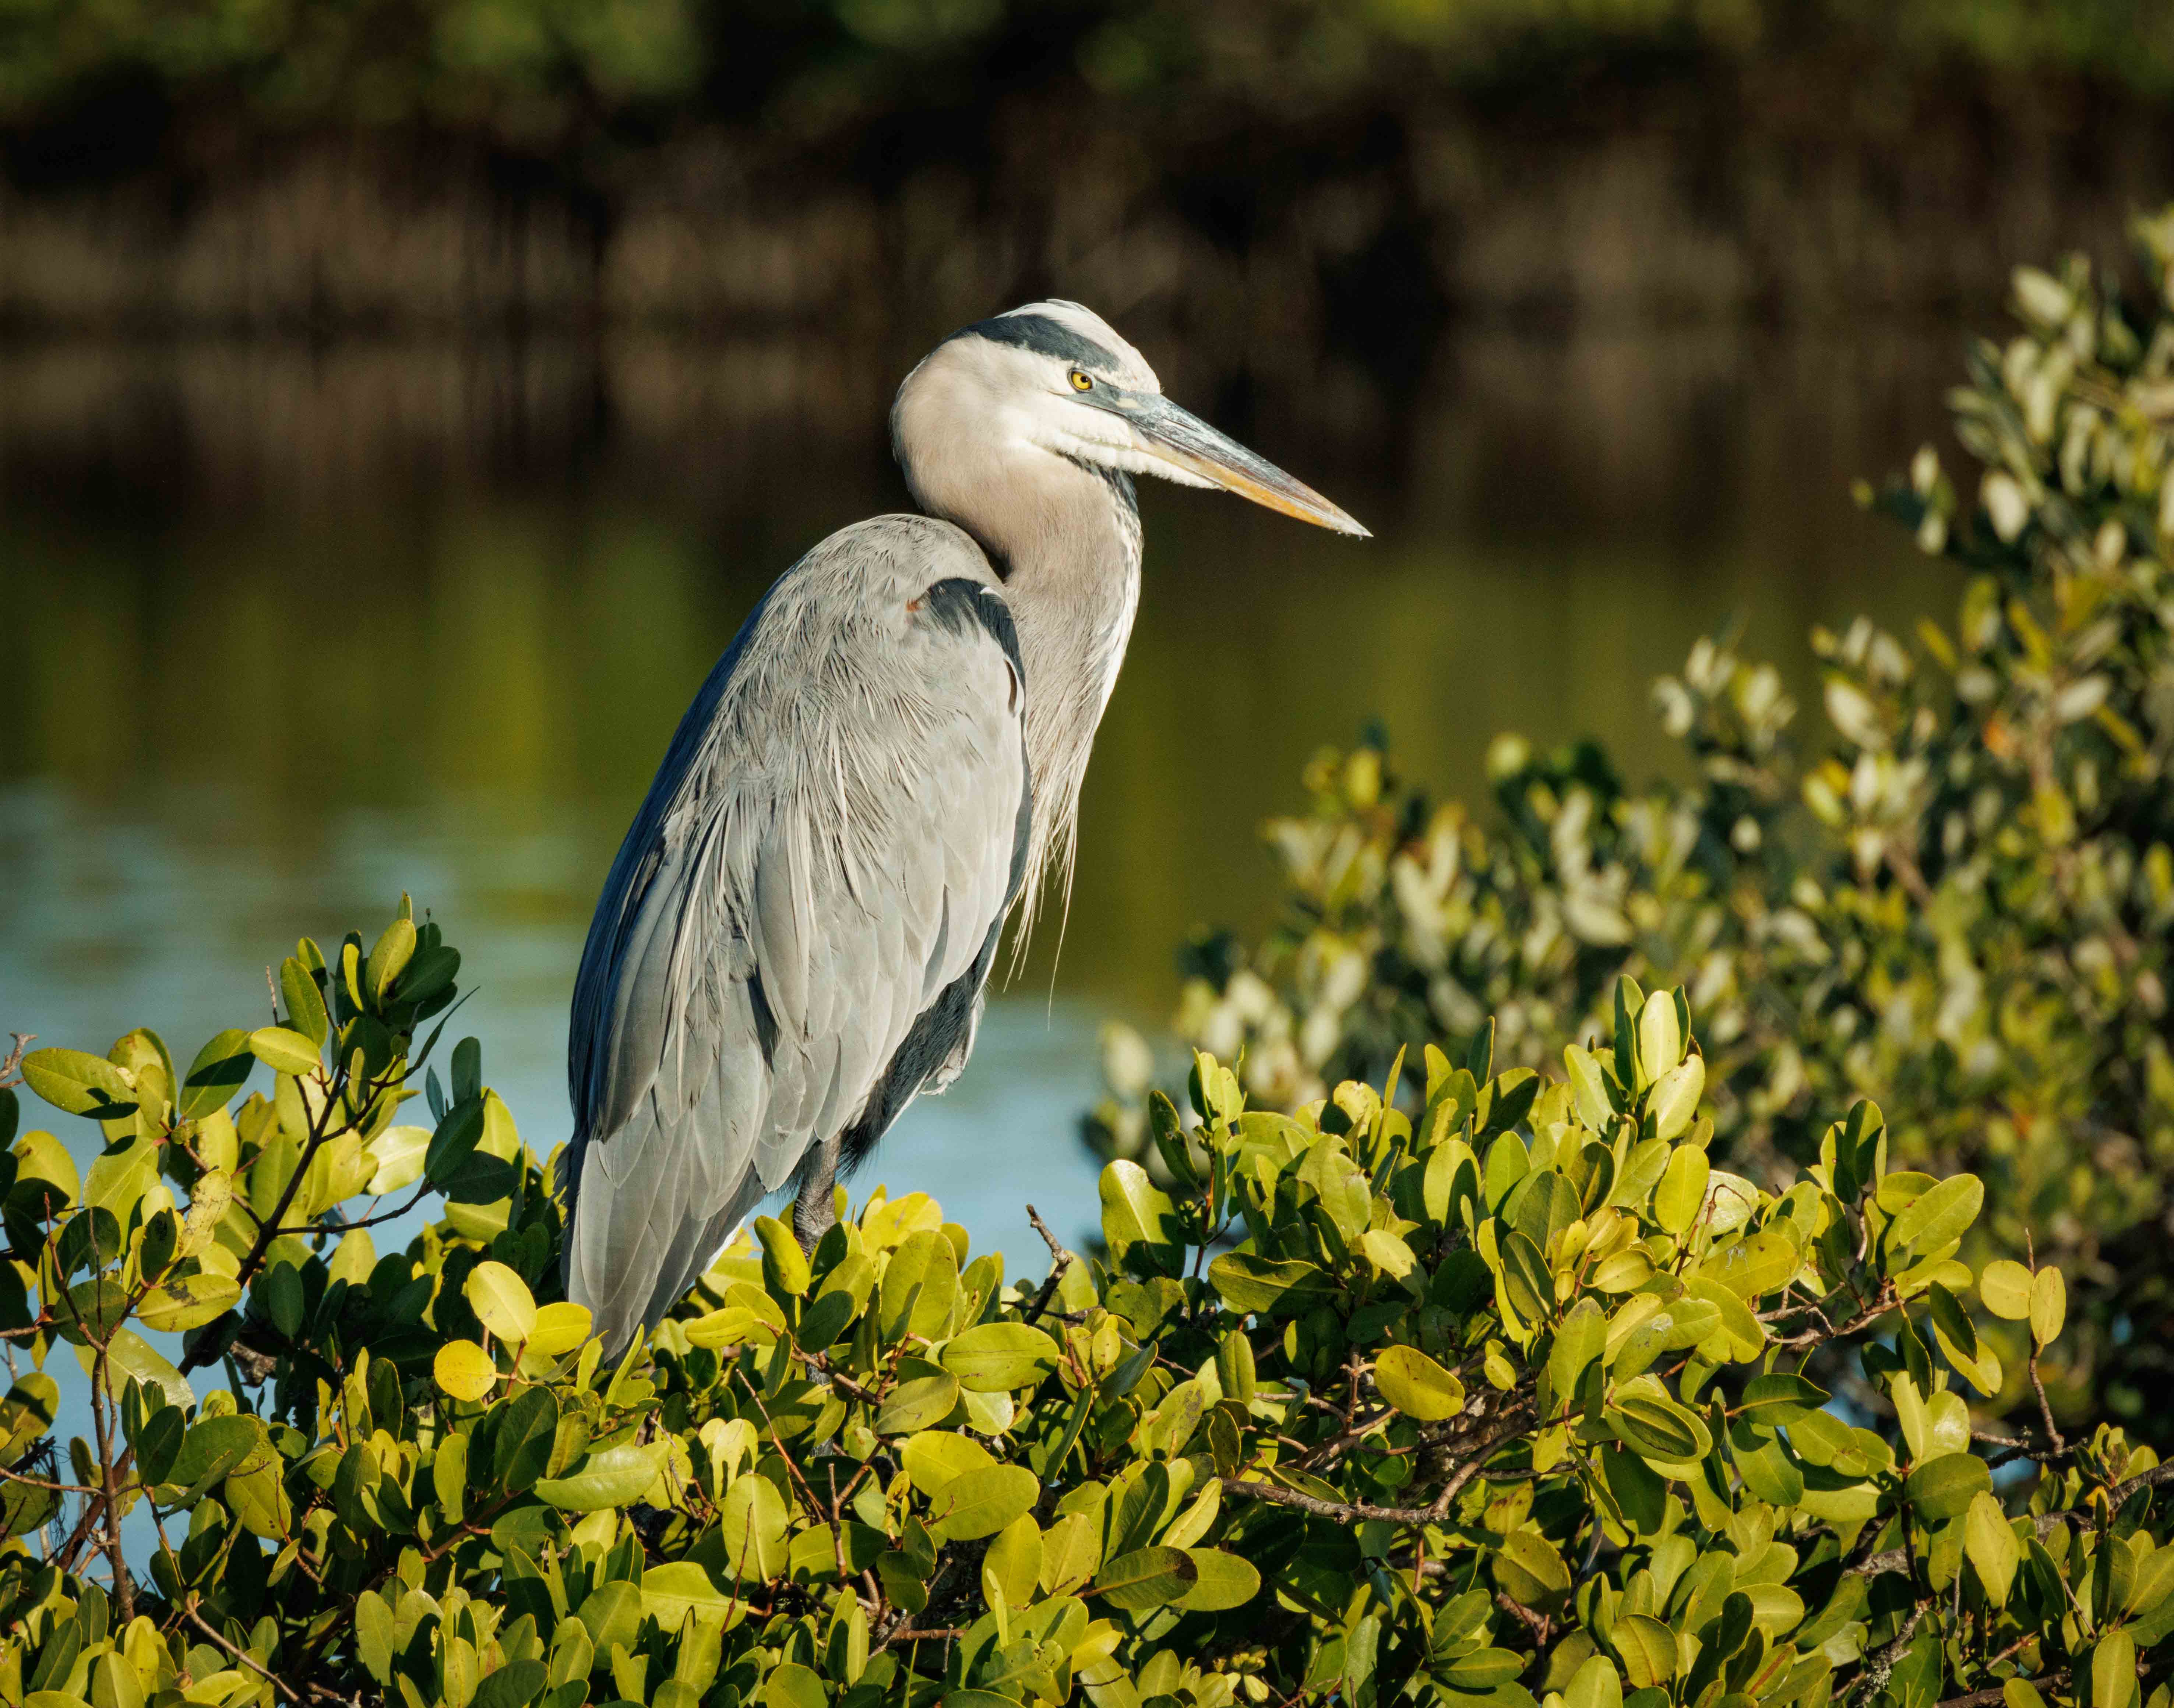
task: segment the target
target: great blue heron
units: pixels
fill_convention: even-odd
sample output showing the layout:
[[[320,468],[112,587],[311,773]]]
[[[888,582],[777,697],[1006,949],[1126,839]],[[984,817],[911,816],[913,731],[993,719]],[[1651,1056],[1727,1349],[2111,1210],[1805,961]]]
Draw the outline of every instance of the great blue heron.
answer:
[[[587,938],[572,999],[569,1067],[576,1127],[561,1175],[569,1210],[565,1284],[614,1353],[670,1310],[758,1198],[797,1176],[794,1232],[809,1249],[835,1219],[835,1179],[858,1162],[919,1092],[945,1089],[968,1059],[1003,922],[1055,870],[1069,875],[1079,794],[1093,738],[1122,659],[1139,596],[1142,535],[1132,475],[1231,490],[1279,511],[1351,535],[1367,532],[1342,510],[1169,401],[1141,354],[1084,306],[1056,300],[964,327],[921,362],[900,386],[891,419],[895,453],[922,514],[879,516],[833,533],[771,586],[700,688],[614,862]]]

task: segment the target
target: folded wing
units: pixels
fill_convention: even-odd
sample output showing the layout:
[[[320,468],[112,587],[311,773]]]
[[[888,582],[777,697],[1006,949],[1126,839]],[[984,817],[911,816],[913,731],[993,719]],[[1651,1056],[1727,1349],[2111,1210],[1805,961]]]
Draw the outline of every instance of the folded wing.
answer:
[[[720,661],[685,717],[609,875],[577,977],[569,1047],[576,1133],[563,1165],[571,1219],[565,1256],[567,1296],[588,1305],[610,1351],[669,1310],[756,1200],[789,1181],[811,1148],[842,1132],[856,1160],[925,1084],[947,1083],[970,1044],[995,943],[1022,879],[1032,791],[1024,749],[1024,684],[1011,619],[984,558],[958,529],[923,517],[883,517],[832,536],[780,581]]]

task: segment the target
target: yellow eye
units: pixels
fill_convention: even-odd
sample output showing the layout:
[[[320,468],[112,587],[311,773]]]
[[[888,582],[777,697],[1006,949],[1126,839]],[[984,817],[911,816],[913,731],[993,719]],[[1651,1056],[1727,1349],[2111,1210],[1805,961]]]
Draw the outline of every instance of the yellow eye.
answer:
[[[1091,378],[1083,371],[1073,370],[1070,375],[1070,382],[1075,391],[1084,392],[1090,389],[1094,383]]]

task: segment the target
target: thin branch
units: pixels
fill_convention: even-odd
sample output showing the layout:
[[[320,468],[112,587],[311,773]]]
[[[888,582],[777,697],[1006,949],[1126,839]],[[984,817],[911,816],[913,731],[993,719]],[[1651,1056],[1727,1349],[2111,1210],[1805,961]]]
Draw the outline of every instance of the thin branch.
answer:
[[[1347,1523],[1373,1520],[1402,1523],[1424,1523],[1434,1522],[1436,1516],[1430,1509],[1379,1507],[1364,1503],[1337,1503],[1270,1484],[1219,1478],[1221,1488],[1227,1493],[1295,1508]]]
[[[1928,1601],[1919,1601],[1895,1639],[1867,1663],[1865,1668],[1843,1693],[1844,1700],[1870,1686],[1868,1700],[1876,1699],[1909,1646],[1932,1603]]]
[[[2047,1437],[2052,1442],[2056,1453],[2067,1451],[2066,1440],[2056,1424],[2038,1368],[2035,1338],[2034,1346],[2028,1361],[2029,1374],[2039,1407]]]
[[[192,1597],[183,1606],[183,1616],[193,1625],[232,1657],[241,1662],[268,1681],[289,1702],[299,1703],[301,1700],[291,1688],[265,1667],[246,1651],[236,1646],[199,1614],[196,1598]]]
[[[101,1497],[105,1516],[105,1545],[121,1623],[125,1626],[134,1619],[134,1590],[125,1559],[119,1515],[120,1480],[116,1474],[109,1413],[112,1403],[108,1389],[111,1370],[107,1346],[100,1343],[92,1373],[92,1395],[94,1422],[103,1489]]]
[[[35,1040],[37,1034],[11,1033],[14,1045],[4,1058],[0,1058],[0,1089],[22,1083],[19,1073],[20,1064],[30,1043]]]
[[[1025,1206],[1030,1224],[1049,1248],[1052,1257],[1052,1268],[1023,1318],[1030,1325],[1038,1322],[1045,1312],[1066,1269],[1078,1259],[1054,1237],[1034,1206],[1030,1203]]]

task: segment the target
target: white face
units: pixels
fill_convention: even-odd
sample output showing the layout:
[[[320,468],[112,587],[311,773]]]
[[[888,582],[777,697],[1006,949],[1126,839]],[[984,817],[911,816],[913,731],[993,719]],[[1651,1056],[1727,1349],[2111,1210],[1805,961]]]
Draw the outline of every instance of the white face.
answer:
[[[971,446],[1006,457],[1036,450],[1075,462],[1235,492],[1285,514],[1353,535],[1366,532],[1337,506],[1168,400],[1144,357],[1097,316],[1077,303],[1053,300],[1028,305],[962,331],[926,359],[902,385],[894,413],[895,436],[910,480],[925,501]]]

